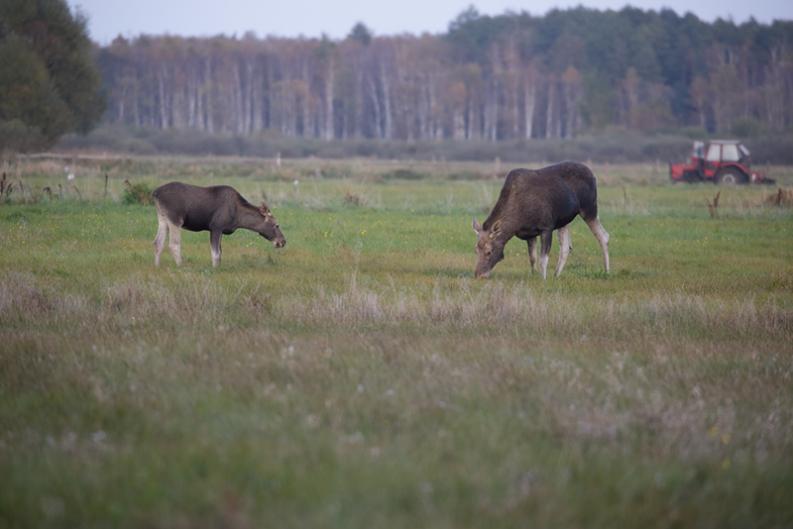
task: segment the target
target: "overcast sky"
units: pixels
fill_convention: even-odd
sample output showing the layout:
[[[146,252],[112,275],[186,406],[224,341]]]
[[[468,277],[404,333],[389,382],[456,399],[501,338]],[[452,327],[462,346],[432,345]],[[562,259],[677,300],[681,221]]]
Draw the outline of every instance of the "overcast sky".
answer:
[[[117,35],[134,36],[141,33],[204,36],[224,33],[241,35],[247,31],[253,31],[260,36],[274,35],[288,37],[302,36],[317,37],[324,33],[333,38],[343,38],[357,21],[361,21],[377,34],[420,33],[424,32],[437,33],[445,31],[449,22],[472,3],[482,14],[500,14],[507,10],[524,11],[540,15],[555,7],[582,5],[603,9],[619,9],[627,3],[640,8],[657,10],[665,6],[682,13],[689,11],[708,21],[721,17],[741,22],[752,16],[763,23],[777,19],[793,19],[793,0],[536,0],[528,1],[510,0],[402,0],[382,2],[377,0],[82,0],[68,0],[71,6],[79,6],[88,17],[91,37],[101,43],[107,43]]]

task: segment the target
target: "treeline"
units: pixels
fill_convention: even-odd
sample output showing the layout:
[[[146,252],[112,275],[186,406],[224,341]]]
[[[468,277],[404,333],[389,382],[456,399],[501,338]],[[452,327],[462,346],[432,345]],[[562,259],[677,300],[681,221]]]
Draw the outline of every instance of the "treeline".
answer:
[[[690,14],[681,17],[669,9],[658,12],[627,8],[617,12],[577,8],[535,17],[523,12],[484,17],[471,8],[460,15],[443,35],[377,37],[359,23],[345,39],[227,37],[193,38],[141,36],[130,41],[122,38],[99,50],[98,58],[107,93],[106,122],[150,129],[192,130],[212,134],[254,135],[262,131],[275,132],[287,138],[409,140],[467,140],[482,141],[568,138],[613,127],[644,133],[693,126],[708,132],[744,135],[793,130],[793,22],[779,20],[768,26],[752,21],[737,25],[730,21],[704,22]]]

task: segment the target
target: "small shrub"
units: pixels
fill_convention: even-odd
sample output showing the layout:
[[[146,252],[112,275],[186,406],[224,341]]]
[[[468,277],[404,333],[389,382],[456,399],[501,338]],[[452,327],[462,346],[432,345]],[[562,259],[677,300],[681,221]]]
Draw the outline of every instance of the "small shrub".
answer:
[[[153,204],[152,191],[151,187],[147,184],[142,182],[133,184],[128,181],[125,181],[125,187],[122,198],[122,203],[128,205],[136,204],[149,205]]]
[[[346,192],[343,200],[345,205],[357,207],[363,205],[363,199],[359,195],[349,192]]]
[[[454,181],[470,181],[486,179],[488,178],[488,175],[479,172],[467,170],[463,170],[461,171],[453,172],[448,175],[447,179]]]
[[[764,202],[767,205],[782,207],[793,207],[793,189],[788,189],[778,188],[777,191],[766,196]]]
[[[419,180],[427,178],[429,176],[427,174],[418,172],[413,170],[409,169],[400,168],[395,170],[384,173],[382,177],[387,180],[390,179],[415,180]]]

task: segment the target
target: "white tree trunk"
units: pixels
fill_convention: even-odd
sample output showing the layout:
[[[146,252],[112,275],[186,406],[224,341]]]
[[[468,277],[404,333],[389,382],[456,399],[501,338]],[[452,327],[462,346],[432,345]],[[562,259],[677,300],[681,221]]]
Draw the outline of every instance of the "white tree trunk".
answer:
[[[530,81],[527,80],[524,92],[524,118],[525,122],[524,129],[526,139],[531,139],[533,132],[533,125],[535,109],[536,91],[534,84]]]

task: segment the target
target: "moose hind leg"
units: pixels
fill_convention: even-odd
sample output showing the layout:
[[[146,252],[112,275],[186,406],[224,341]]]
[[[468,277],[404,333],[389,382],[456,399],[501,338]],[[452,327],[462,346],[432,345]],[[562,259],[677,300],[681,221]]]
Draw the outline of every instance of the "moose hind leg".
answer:
[[[537,254],[537,237],[533,237],[527,240],[530,267],[530,271],[533,272],[536,270]]]
[[[213,267],[218,267],[220,263],[221,259],[221,242],[222,232],[218,231],[212,231],[210,237],[210,245],[211,249],[212,263]]]
[[[606,273],[610,273],[610,262],[608,248],[609,236],[608,232],[604,229],[598,218],[596,218],[587,221],[587,224],[599,243],[603,254],[604,264]]]
[[[156,236],[153,243],[155,253],[154,257],[155,261],[155,266],[160,266],[160,257],[163,250],[168,232],[168,224],[165,218],[158,213],[158,228]]]
[[[558,231],[560,242],[560,251],[554,276],[559,277],[565,265],[571,248],[569,228],[566,226],[559,229]]]
[[[541,245],[540,256],[540,269],[543,280],[547,278],[547,267],[552,241],[552,230],[546,230],[541,233],[540,238]]]
[[[175,224],[168,222],[169,240],[169,249],[177,265],[181,265],[182,260],[181,257],[181,228]]]

